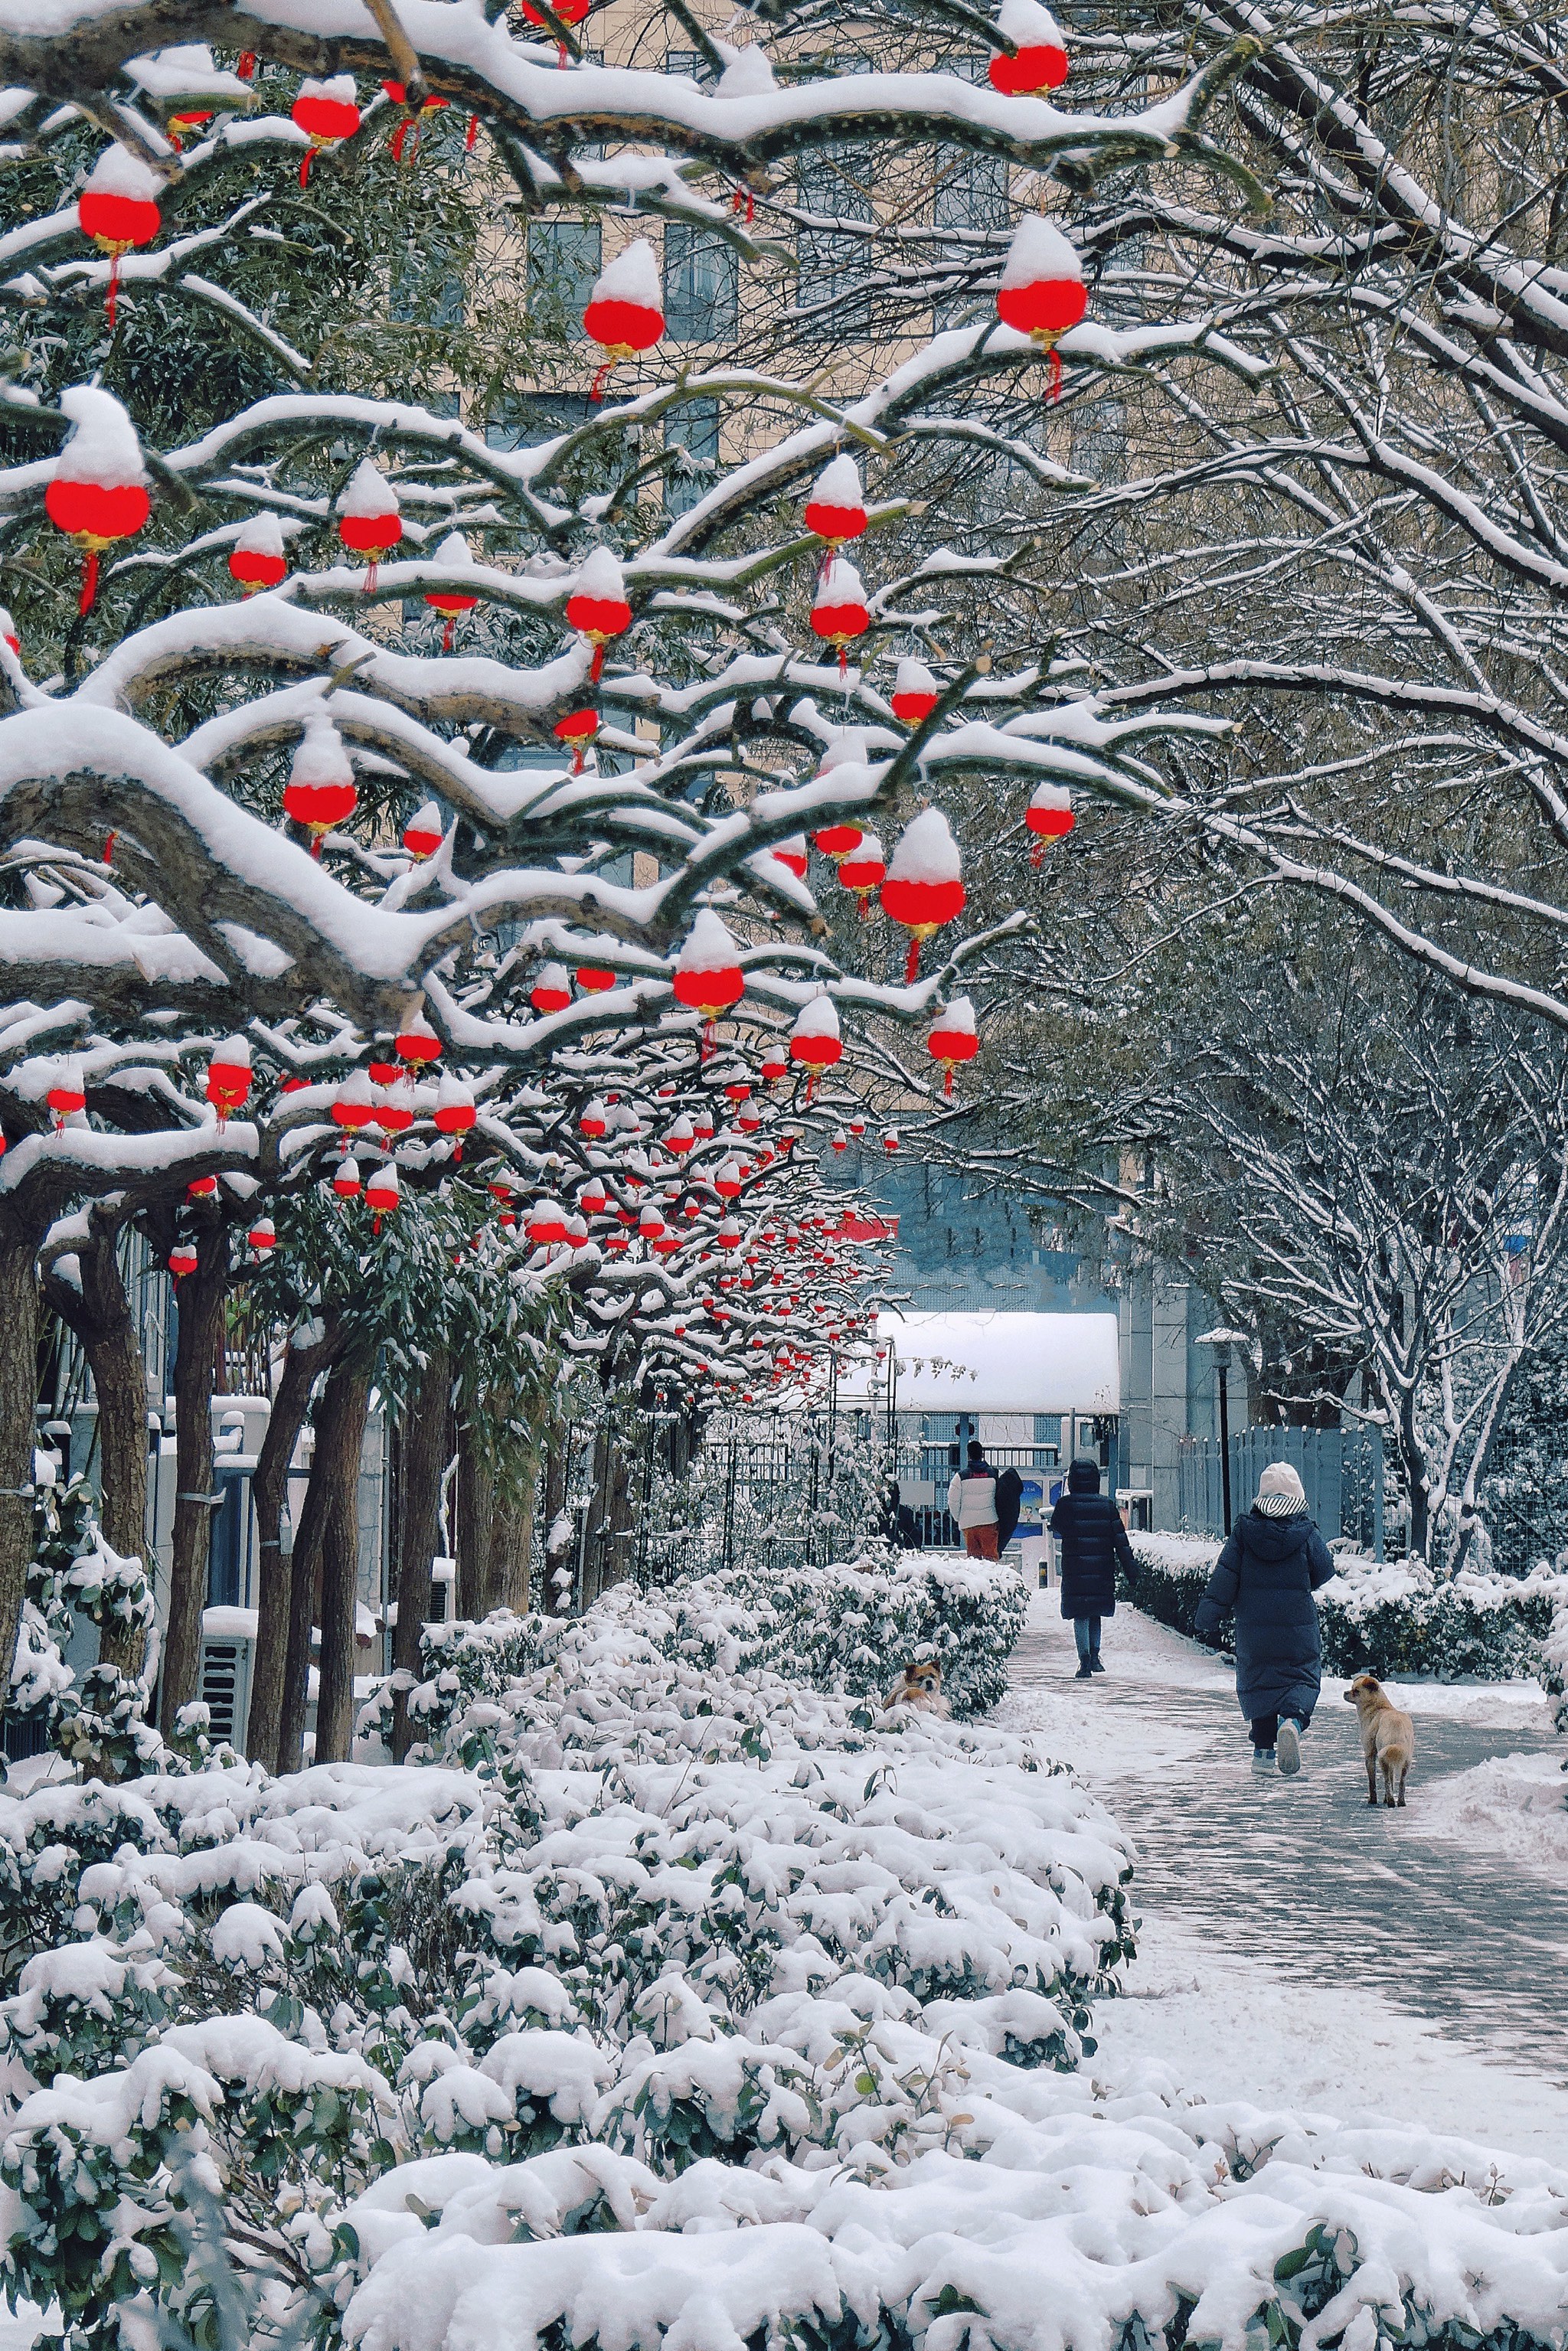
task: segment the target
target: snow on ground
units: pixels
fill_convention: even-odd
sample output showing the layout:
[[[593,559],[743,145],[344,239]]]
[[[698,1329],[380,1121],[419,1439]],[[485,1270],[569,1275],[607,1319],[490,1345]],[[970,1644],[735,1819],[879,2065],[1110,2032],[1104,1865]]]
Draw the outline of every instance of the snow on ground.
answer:
[[[1271,1954],[1252,1917],[1260,1886],[1247,1878],[1247,1815],[1256,1808],[1258,1877],[1273,1869],[1287,1805],[1332,1783],[1344,1808],[1315,1814],[1313,1833],[1355,1840],[1397,1835],[1400,1866],[1451,1866],[1454,1844],[1469,1844],[1487,1865],[1530,1867],[1563,1879],[1568,1839],[1561,1747],[1507,1755],[1443,1777],[1430,1750],[1445,1727],[1537,1738],[1551,1732],[1551,1706],[1536,1684],[1389,1684],[1417,1719],[1417,1779],[1406,1814],[1366,1813],[1354,1783],[1354,1727],[1341,1719],[1343,1682],[1326,1680],[1304,1780],[1293,1787],[1252,1777],[1230,1669],[1168,1628],[1124,1607],[1103,1629],[1104,1678],[1082,1685],[1072,1679],[1071,1633],[1053,1592],[1034,1597],[1009,1695],[992,1719],[1013,1732],[1030,1731],[1100,1793],[1134,1843],[1161,1847],[1146,1853],[1133,1888],[1141,1930],[1124,1999],[1095,2003],[1096,2078],[1131,2084],[1140,2064],[1156,2062],[1200,2098],[1317,2109],[1353,2123],[1375,2115],[1560,2161],[1568,2148],[1568,2085],[1553,2081],[1551,2053],[1536,2070],[1500,2061],[1465,2035],[1459,1998],[1447,2015],[1431,2013],[1429,1989],[1399,1998],[1400,1968],[1387,1968],[1388,1919],[1378,1918],[1382,1982],[1361,1962],[1373,1945],[1344,1902],[1345,1872],[1324,1872],[1319,1911],[1302,1911]],[[1373,1847],[1369,1903],[1386,1893],[1380,1845]],[[1420,1723],[1431,1722],[1427,1776],[1421,1777]],[[1409,1934],[1429,1942],[1430,1918],[1410,1917]],[[1474,1933],[1473,1918],[1453,1919],[1455,1939]]]
[[[1437,1834],[1499,1850],[1515,1865],[1549,1875],[1560,1884],[1568,1860],[1568,1792],[1560,1755],[1550,1752],[1500,1756],[1437,1784],[1427,1806],[1426,1825]]]

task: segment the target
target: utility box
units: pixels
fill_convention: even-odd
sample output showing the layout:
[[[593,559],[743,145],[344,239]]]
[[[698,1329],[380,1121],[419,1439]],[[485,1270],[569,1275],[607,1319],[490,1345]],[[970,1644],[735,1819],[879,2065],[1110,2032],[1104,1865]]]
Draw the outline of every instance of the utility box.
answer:
[[[235,1606],[210,1606],[204,1611],[198,1687],[200,1698],[208,1707],[210,1737],[245,1753],[256,1646],[257,1616],[256,1610]]]

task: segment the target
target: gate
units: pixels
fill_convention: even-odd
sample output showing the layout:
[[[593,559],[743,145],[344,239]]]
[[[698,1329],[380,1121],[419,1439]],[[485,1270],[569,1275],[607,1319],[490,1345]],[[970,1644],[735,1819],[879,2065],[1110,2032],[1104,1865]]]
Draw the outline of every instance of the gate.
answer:
[[[1229,1440],[1232,1516],[1239,1515],[1251,1504],[1263,1468],[1271,1461],[1287,1461],[1297,1469],[1306,1493],[1309,1511],[1326,1540],[1344,1538],[1373,1558],[1383,1556],[1385,1464],[1381,1437],[1368,1429],[1322,1429],[1294,1426],[1255,1426],[1233,1433]],[[1186,1435],[1178,1440],[1178,1518],[1181,1530],[1219,1537],[1225,1532],[1221,1454],[1218,1439]]]

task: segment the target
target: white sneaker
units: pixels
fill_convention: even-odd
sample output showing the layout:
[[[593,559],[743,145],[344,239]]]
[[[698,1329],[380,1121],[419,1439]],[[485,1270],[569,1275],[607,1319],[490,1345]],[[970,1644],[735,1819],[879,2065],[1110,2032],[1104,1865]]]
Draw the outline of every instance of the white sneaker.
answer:
[[[1252,1760],[1254,1768],[1260,1770],[1274,1770],[1276,1763],[1276,1750],[1272,1748],[1253,1748]]]
[[[1287,1719],[1280,1723],[1277,1734],[1277,1752],[1278,1771],[1284,1775],[1293,1775],[1299,1771],[1301,1759],[1301,1738],[1298,1725]]]

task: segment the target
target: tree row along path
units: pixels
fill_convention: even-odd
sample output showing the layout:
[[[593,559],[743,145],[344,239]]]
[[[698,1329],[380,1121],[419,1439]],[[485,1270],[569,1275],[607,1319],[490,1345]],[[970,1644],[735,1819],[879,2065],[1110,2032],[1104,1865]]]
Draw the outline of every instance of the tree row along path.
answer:
[[[1077,1683],[1071,1635],[1054,1592],[1034,1598],[998,1723],[1028,1730],[1090,1782],[1136,1840],[1135,1910],[1145,1923],[1124,2002],[1103,2003],[1095,2023],[1105,2048],[1164,2057],[1183,2074],[1196,2053],[1215,2095],[1249,2094],[1344,2112],[1346,2085],[1374,2100],[1381,2079],[1388,2111],[1542,2152],[1568,2153],[1568,2022],[1561,1991],[1568,1945],[1568,1889],[1490,1844],[1437,1831],[1445,1782],[1500,1756],[1561,1753],[1546,1704],[1521,1686],[1415,1688],[1417,1755],[1406,1812],[1367,1809],[1355,1710],[1343,1702],[1343,1681],[1327,1677],[1296,1781],[1254,1770],[1228,1664],[1125,1607],[1104,1627],[1105,1676]],[[1272,2005],[1276,2032],[1300,2036],[1282,2069],[1261,2011]],[[1426,2086],[1441,2112],[1421,2112],[1414,2098]],[[1252,2057],[1270,2080],[1252,2087]]]

